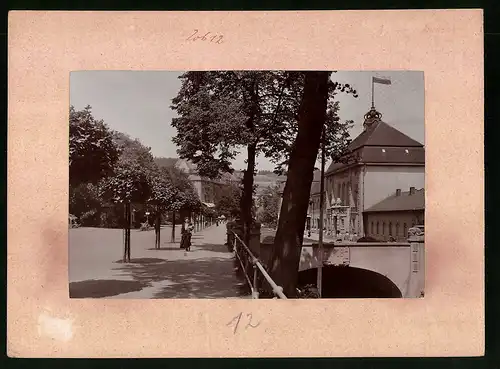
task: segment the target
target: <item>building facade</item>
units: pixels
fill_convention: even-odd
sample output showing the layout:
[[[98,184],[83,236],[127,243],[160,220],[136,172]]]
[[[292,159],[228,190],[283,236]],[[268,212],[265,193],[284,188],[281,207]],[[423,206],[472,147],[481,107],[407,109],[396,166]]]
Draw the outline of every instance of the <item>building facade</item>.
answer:
[[[407,239],[408,235],[408,230],[412,227],[419,225],[421,226],[425,225],[425,198],[424,189],[416,189],[412,186],[409,191],[403,192],[399,189],[392,195],[364,211],[363,214],[364,222],[364,234],[377,240],[386,241],[392,240],[397,241],[403,241]]]
[[[229,174],[225,174],[219,179],[213,180],[199,175],[196,169],[196,165],[189,161],[184,159],[179,159],[176,163],[176,167],[186,173],[199,197],[200,201],[209,207],[214,207],[220,197],[227,187],[233,183],[239,183],[239,178]]]
[[[321,210],[320,197],[321,173],[319,170],[315,170],[313,180],[311,187],[309,202],[308,212],[307,217],[307,222],[306,229],[311,229],[309,230],[315,231],[319,230],[320,226],[320,216]]]
[[[381,114],[373,108],[365,115],[364,130],[350,144],[346,155],[330,165],[325,175],[326,206],[325,223],[329,234],[343,233],[355,234],[360,237],[364,235],[366,229],[364,225],[363,212],[396,192],[396,189],[415,187],[423,189],[425,181],[425,153],[424,146],[381,120]]]

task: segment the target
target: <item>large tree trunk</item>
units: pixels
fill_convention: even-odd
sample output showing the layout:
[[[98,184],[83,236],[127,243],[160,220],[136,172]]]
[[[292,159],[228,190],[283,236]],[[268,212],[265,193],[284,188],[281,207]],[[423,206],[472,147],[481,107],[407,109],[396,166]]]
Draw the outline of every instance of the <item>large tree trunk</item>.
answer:
[[[275,239],[271,268],[271,274],[276,283],[283,287],[283,292],[289,297],[295,296],[303,235],[306,221],[309,198],[315,163],[321,140],[322,128],[324,124],[328,93],[327,85],[329,77],[329,72],[306,72],[304,91],[298,123],[299,127],[297,136],[290,157],[286,184],[284,190],[278,228]]]
[[[253,191],[254,179],[255,164],[256,154],[256,144],[253,143],[247,146],[247,168],[244,174],[243,181],[243,191],[241,199],[241,218],[243,223],[244,229],[244,241],[248,246],[250,239],[250,233],[252,222]]]
[[[172,230],[171,239],[171,243],[175,243],[175,228],[176,224],[175,219],[176,213],[174,210],[172,213]]]
[[[243,232],[244,242],[249,246],[251,228],[253,219],[252,213],[253,201],[253,190],[256,154],[257,148],[257,141],[254,141],[247,145],[247,168],[244,174],[243,181],[243,188],[240,206],[241,210],[241,216],[243,224]],[[249,95],[250,112],[250,116],[246,124],[247,128],[253,133],[255,133],[254,121],[258,117],[259,111],[258,79],[254,76],[253,80],[247,91]]]

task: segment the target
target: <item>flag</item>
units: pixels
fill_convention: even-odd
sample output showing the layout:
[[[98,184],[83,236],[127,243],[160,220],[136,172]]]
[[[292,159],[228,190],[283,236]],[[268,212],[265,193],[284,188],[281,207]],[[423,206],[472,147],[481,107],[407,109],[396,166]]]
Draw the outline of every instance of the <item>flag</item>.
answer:
[[[390,78],[385,78],[373,77],[373,82],[376,83],[388,85],[391,85],[391,81]]]

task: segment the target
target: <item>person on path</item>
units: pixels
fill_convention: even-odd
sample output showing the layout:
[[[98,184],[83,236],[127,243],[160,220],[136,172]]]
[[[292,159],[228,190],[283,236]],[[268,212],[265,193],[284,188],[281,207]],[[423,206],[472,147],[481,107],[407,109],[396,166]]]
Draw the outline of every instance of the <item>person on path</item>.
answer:
[[[180,247],[185,249],[186,251],[190,251],[191,242],[191,238],[194,227],[189,218],[185,218],[184,226],[184,230],[182,235]]]

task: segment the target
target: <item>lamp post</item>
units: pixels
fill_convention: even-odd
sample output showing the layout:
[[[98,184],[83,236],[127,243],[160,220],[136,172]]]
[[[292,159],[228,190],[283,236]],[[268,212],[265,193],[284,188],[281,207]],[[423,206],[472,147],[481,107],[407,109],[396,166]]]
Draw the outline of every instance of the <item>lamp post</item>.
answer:
[[[315,203],[314,199],[312,199],[312,216],[311,220],[312,224],[311,227],[312,229],[314,225],[315,227],[315,211],[314,207]]]
[[[308,212],[311,211],[310,216],[309,214],[308,229],[308,235],[310,238],[312,226],[314,213],[313,214],[313,209],[314,203],[312,199],[310,199],[309,203],[310,209],[309,207]]]
[[[319,297],[320,299],[322,296],[322,279],[323,257],[323,232],[324,210],[324,189],[325,155],[325,128],[323,124],[321,148],[322,155],[321,158],[321,167],[320,190],[320,215],[319,224],[320,228],[319,233],[318,256],[319,262],[317,276],[317,286]]]
[[[146,217],[146,222],[149,228],[149,218],[150,212],[147,212],[145,213]]]

